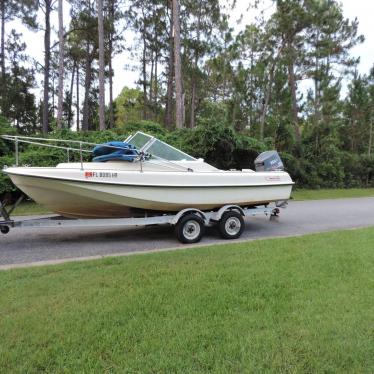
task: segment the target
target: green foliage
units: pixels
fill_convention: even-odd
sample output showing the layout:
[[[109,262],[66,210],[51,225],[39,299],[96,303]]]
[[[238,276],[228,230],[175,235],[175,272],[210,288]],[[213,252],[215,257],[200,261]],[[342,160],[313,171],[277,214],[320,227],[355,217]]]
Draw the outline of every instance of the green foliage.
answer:
[[[4,117],[0,115],[0,156],[6,155],[7,154],[11,151],[12,145],[11,143],[4,141],[1,137],[1,135],[15,135],[16,131]]]
[[[6,194],[11,194],[17,192],[18,190],[10,180],[9,177],[2,172],[0,172],[0,199]],[[15,162],[15,160],[14,155],[7,155],[9,156],[4,156],[0,157],[0,171],[6,166],[12,166]]]
[[[116,112],[116,126],[121,127],[128,123],[140,121],[142,118],[143,111],[143,107],[142,92],[138,89],[133,89],[126,87],[124,87],[121,92],[115,100]]]
[[[147,133],[148,133],[156,137],[162,138],[167,135],[167,130],[159,124],[151,121],[140,120],[142,121],[134,121],[127,123],[126,124],[122,129],[126,134],[131,134],[137,131],[141,131]]]
[[[244,135],[238,134],[236,137],[236,144],[234,152],[235,165],[237,169],[244,169],[253,168],[255,158],[257,157],[259,153],[263,152],[272,147],[267,147],[265,143],[258,140],[248,135]]]
[[[10,142],[3,140],[0,136],[0,171],[6,166],[10,166],[14,164],[15,160],[14,155],[11,153],[14,152],[14,144]],[[7,192],[12,193],[16,191],[16,187],[12,184],[10,180],[4,173],[0,172],[0,197]],[[4,117],[0,115],[0,135],[15,135],[16,131],[15,130]]]
[[[236,140],[233,128],[226,126],[221,126],[216,123],[210,123],[205,125],[207,126],[200,125],[191,131],[187,140],[190,150],[199,157],[204,158],[206,162],[210,163],[219,168],[224,168],[224,169],[232,167],[234,163],[233,152],[235,148]]]
[[[345,151],[342,155],[342,161],[344,165],[344,185],[354,187],[374,187],[374,156],[362,155],[355,155]]]

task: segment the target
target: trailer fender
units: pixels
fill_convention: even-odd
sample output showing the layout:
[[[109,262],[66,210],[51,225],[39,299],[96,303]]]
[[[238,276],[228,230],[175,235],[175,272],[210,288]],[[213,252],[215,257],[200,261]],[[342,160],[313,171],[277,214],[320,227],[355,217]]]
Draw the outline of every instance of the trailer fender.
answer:
[[[223,215],[226,211],[235,210],[239,212],[242,216],[246,216],[245,215],[244,209],[237,205],[226,205],[222,207],[219,210],[213,214],[210,219],[211,219],[211,221],[219,222]]]
[[[170,220],[170,224],[175,225],[177,224],[181,217],[189,213],[197,214],[199,216],[204,220],[204,224],[208,224],[208,220],[205,214],[205,213],[198,209],[192,208],[187,208],[180,211]]]

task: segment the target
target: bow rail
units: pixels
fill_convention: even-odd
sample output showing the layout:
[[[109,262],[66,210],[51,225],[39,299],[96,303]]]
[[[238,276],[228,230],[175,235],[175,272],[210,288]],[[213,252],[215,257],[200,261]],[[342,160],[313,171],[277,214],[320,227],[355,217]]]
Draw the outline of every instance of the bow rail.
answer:
[[[1,135],[0,137],[5,140],[12,141],[15,143],[15,154],[16,166],[19,166],[19,144],[22,143],[44,147],[65,150],[67,153],[67,162],[70,163],[70,152],[79,152],[80,158],[81,168],[83,171],[83,154],[86,153],[92,154],[93,153],[92,149],[86,149],[88,146],[92,148],[96,146],[104,146],[109,148],[123,150],[123,148],[102,143],[95,143],[76,140],[56,139],[51,138],[33,137],[18,135]],[[184,166],[178,165],[173,162],[145,152],[141,148],[138,155],[128,155],[129,157],[133,157],[135,161],[140,161],[140,170],[142,170],[142,162],[147,159],[148,162],[153,163],[150,159],[151,156],[156,159],[165,161],[167,165],[165,166],[175,170],[184,171],[192,171],[191,169]],[[72,146],[68,146],[53,144],[49,144],[49,142],[54,143],[59,143],[72,144]],[[124,143],[131,141],[132,137],[130,134],[124,141]],[[75,147],[79,144],[79,148]]]
[[[85,149],[84,147],[90,146],[91,148],[95,146],[103,146],[114,149],[122,149],[124,148],[109,145],[101,143],[95,143],[75,140],[57,139],[49,138],[33,137],[14,135],[2,135],[1,138],[5,140],[12,141],[15,143],[15,150],[16,166],[19,166],[19,143],[23,143],[28,144],[44,147],[65,150],[67,153],[67,160],[70,164],[70,152],[79,152],[80,156],[80,162],[83,170],[83,153],[88,153],[92,154],[92,149]],[[49,142],[56,143],[63,143],[71,144],[74,146],[66,146],[53,144],[49,144]],[[140,155],[129,155],[130,157],[139,158]],[[79,145],[79,148],[78,148],[74,145]]]

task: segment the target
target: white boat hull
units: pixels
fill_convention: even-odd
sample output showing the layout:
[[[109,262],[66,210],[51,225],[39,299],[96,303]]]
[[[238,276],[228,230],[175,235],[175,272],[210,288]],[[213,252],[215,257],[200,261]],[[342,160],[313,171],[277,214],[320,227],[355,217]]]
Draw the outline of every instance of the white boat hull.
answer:
[[[43,205],[52,211],[67,217],[84,218],[123,217],[140,215],[147,211],[159,211],[170,212],[192,207],[204,210],[208,210],[220,207],[226,204],[235,204],[243,206],[259,205],[274,201],[290,199],[293,182],[286,172],[266,172],[262,173],[210,171],[206,172],[173,172],[122,170],[116,169],[109,164],[103,170],[103,164],[84,164],[83,170],[79,167],[59,168],[33,168],[27,167],[9,168],[5,170],[15,185],[39,204]]]

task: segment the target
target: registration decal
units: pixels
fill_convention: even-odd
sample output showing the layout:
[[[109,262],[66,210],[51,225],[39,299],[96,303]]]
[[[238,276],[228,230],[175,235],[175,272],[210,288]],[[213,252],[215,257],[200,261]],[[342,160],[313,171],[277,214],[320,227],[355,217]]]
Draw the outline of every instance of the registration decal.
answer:
[[[89,171],[85,171],[84,175],[86,179],[91,178],[116,178],[118,177],[118,173],[112,172],[101,172]]]

